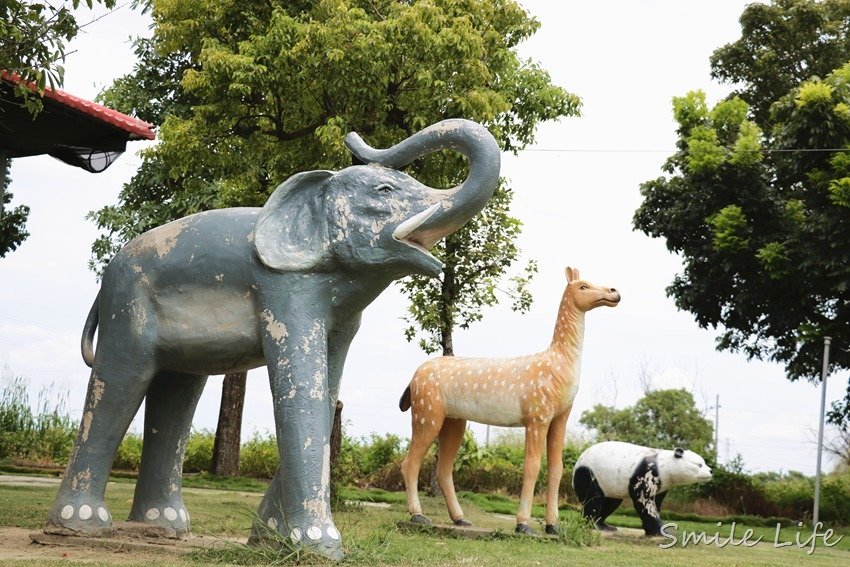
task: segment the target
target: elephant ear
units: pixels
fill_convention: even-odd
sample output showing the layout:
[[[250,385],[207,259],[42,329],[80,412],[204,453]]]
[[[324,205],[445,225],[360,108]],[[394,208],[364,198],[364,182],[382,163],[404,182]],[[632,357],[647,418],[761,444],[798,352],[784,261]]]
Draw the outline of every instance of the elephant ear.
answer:
[[[269,268],[280,271],[294,271],[314,269],[330,258],[328,245],[324,182],[334,175],[331,171],[318,170],[300,173],[292,176],[275,190],[261,210],[254,231],[254,246],[261,261]]]

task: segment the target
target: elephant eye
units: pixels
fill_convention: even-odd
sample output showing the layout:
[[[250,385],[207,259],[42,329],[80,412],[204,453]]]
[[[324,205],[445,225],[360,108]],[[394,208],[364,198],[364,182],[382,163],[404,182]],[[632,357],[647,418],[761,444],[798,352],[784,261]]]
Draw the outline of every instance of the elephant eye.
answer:
[[[376,191],[384,193],[388,193],[394,191],[394,187],[388,184],[384,183],[381,184],[375,187]]]

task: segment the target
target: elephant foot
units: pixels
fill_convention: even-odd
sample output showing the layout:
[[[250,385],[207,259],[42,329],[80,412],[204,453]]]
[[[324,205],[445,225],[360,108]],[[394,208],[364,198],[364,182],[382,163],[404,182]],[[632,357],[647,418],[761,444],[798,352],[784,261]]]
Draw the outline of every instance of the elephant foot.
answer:
[[[181,500],[169,502],[134,502],[129,518],[130,522],[138,522],[163,528],[167,537],[179,538],[190,532],[190,519],[189,514]]]
[[[461,518],[462,519],[454,520],[454,525],[462,527],[473,526],[473,523],[465,519]]]
[[[558,535],[559,533],[557,527],[557,525],[553,524],[546,524],[545,526],[545,530],[544,530],[547,535]]]
[[[322,527],[315,525],[306,528],[298,527],[289,527],[274,517],[269,517],[263,522],[255,522],[247,545],[258,546],[284,547],[294,550],[302,550],[316,553],[331,560],[340,560],[344,558],[344,554],[340,534],[332,522]]]
[[[533,535],[535,533],[529,525],[524,523],[516,524],[515,532],[519,534],[529,535]]]
[[[411,516],[411,523],[422,525],[432,525],[433,523],[429,518],[421,514],[416,514]]]
[[[86,536],[107,537],[113,535],[112,518],[110,513],[102,501],[88,501],[81,499],[68,501],[57,501],[53,506],[50,512],[44,529],[45,533]]]

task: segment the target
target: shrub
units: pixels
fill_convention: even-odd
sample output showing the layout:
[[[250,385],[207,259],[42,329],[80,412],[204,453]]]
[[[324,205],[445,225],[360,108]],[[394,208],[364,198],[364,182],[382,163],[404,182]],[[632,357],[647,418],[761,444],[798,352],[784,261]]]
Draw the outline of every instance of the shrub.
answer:
[[[131,432],[126,434],[119,447],[114,461],[112,466],[115,469],[129,470],[138,471],[140,466],[143,443],[143,439],[141,435]]]
[[[276,438],[271,435],[261,436],[259,433],[255,432],[250,440],[243,444],[240,454],[240,475],[258,478],[272,478],[279,463],[279,453]]]
[[[13,377],[5,370],[3,377],[3,387],[0,393],[0,458],[17,458],[62,464],[66,462],[77,433],[76,423],[70,418],[65,409],[66,395],[60,395],[57,401],[53,401],[53,386],[43,388],[40,393],[36,413],[31,409],[27,389],[27,380],[21,376]]]
[[[192,431],[187,441],[186,446],[183,465],[183,473],[196,472],[210,471],[215,437],[214,433],[208,430]]]

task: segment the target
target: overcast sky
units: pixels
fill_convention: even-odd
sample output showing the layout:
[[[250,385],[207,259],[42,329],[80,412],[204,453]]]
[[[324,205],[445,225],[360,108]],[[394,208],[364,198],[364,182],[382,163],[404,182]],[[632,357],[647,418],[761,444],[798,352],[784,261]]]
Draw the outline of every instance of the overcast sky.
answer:
[[[539,32],[519,49],[523,57],[534,59],[550,72],[554,82],[582,97],[583,116],[540,126],[534,148],[503,159],[503,172],[515,191],[514,214],[525,223],[520,243],[526,257],[538,260],[540,271],[532,286],[535,303],[528,315],[517,315],[504,306],[488,311],[483,321],[455,335],[456,354],[472,356],[522,355],[544,349],[550,340],[567,264],[580,268],[583,278],[620,289],[623,299],[617,309],[601,308],[588,314],[581,383],[567,431],[581,435],[580,414],[597,403],[631,406],[640,396],[639,369],[652,370],[655,387],[685,387],[693,392],[699,406],[713,421],[715,395],[720,395],[719,429],[721,461],[742,454],[747,469],[814,472],[819,388],[807,382],[789,383],[781,367],[714,350],[714,331],[699,329],[689,313],[679,312],[663,291],[681,268],[681,259],[668,253],[663,242],[632,231],[631,218],[640,201],[639,183],[659,176],[661,163],[673,152],[675,137],[670,98],[703,88],[713,103],[730,90],[710,81],[708,59],[712,50],[739,37],[738,18],[747,2],[659,0],[590,2],[527,0],[520,2],[543,24]],[[13,203],[30,205],[29,240],[0,262],[0,365],[28,379],[33,403],[42,387],[68,393],[69,411],[80,417],[89,373],[79,354],[79,336],[97,289],[94,274],[86,268],[97,227],[84,218],[87,212],[116,202],[119,190],[140,165],[138,141],[103,174],[90,174],[44,156],[14,160],[12,170]],[[406,343],[402,332],[407,300],[392,286],[365,311],[363,324],[351,348],[341,388],[347,431],[356,436],[387,432],[409,437],[409,415],[399,412],[397,402],[415,368],[427,358],[415,344]],[[124,6],[87,27],[73,43],[66,64],[66,91],[91,99],[115,78],[131,70],[134,60],[128,37],[148,33],[149,20]],[[272,411],[265,370],[250,372],[243,433],[273,431]],[[193,423],[198,428],[215,429],[222,377],[211,377]],[[827,402],[843,397],[848,377],[836,372],[828,383]],[[483,442],[484,426],[472,425],[478,439]],[[139,415],[132,427],[141,432]]]

